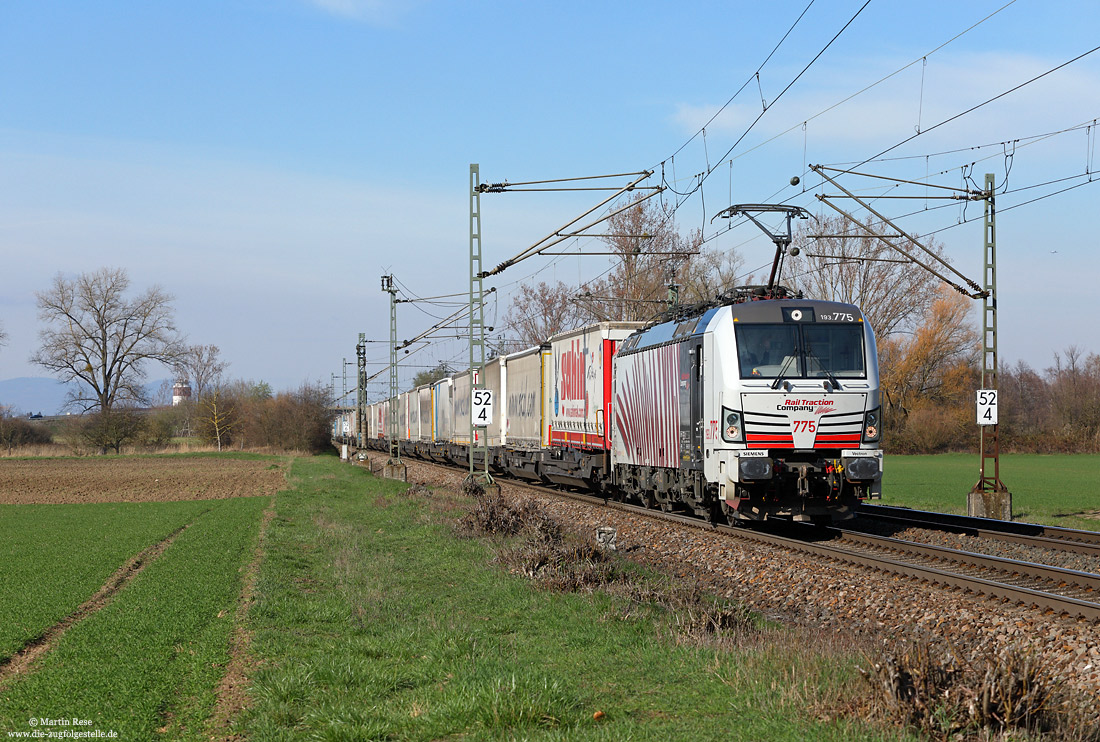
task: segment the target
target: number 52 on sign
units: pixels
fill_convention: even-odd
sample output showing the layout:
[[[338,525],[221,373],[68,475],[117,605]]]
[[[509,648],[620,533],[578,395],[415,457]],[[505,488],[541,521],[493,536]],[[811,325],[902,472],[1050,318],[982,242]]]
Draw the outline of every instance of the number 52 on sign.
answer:
[[[977,415],[977,423],[980,425],[996,425],[998,422],[998,390],[977,390],[977,403],[976,407]]]

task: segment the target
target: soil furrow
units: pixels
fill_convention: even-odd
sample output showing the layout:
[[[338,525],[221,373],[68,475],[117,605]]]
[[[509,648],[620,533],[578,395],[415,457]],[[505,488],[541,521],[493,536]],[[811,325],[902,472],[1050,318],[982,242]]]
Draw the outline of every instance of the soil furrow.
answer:
[[[255,600],[255,588],[264,554],[264,543],[268,526],[275,513],[275,498],[272,497],[270,504],[264,511],[260,526],[259,538],[252,559],[245,572],[240,600],[237,609],[234,623],[235,627],[230,640],[229,660],[225,674],[217,687],[214,710],[211,720],[211,740],[231,740],[242,739],[231,728],[232,721],[251,703],[248,693],[249,677],[255,666],[255,659],[250,652],[251,636],[245,623],[250,609]]]
[[[53,649],[64,634],[76,624],[101,610],[140,573],[172,544],[178,535],[192,524],[182,526],[161,541],[141,551],[123,565],[98,589],[96,593],[65,618],[47,629],[10,657],[0,660],[0,689],[4,688],[16,677],[29,671],[35,661]]]

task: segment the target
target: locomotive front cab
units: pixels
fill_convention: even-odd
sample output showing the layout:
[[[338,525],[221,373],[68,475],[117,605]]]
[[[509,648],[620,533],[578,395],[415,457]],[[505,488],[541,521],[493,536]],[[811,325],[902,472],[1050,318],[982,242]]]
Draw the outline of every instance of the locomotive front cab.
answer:
[[[715,330],[720,360],[719,422],[714,454],[719,466],[719,500],[729,521],[755,521],[777,518],[805,521],[840,521],[852,517],[860,500],[880,496],[882,460],[878,444],[881,429],[877,356],[873,332],[856,307],[841,303],[798,300],[772,300],[733,305]]]

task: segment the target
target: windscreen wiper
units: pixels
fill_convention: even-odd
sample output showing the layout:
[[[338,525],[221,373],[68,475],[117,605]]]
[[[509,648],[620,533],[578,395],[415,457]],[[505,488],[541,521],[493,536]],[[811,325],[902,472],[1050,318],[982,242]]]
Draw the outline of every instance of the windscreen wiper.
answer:
[[[787,356],[775,380],[771,385],[772,390],[777,389],[783,381],[787,370],[789,366],[797,356],[799,352],[797,348],[794,348],[791,355]]]
[[[811,359],[817,361],[818,366],[822,372],[826,375],[828,379],[833,386],[833,388],[840,389],[842,388],[835,376],[822,360],[812,351],[812,347],[807,344],[805,351],[807,355],[807,360]]]

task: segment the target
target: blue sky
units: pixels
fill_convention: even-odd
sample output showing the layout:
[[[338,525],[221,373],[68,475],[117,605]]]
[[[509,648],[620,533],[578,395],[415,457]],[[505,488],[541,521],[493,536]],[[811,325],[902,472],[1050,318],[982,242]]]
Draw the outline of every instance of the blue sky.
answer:
[[[467,167],[477,161],[484,181],[574,177],[654,168],[680,191],[708,170],[706,183],[676,214],[682,229],[707,225],[711,248],[740,250],[749,269],[769,263],[773,247],[750,225],[719,235],[708,220],[726,205],[784,200],[817,210],[807,163],[857,163],[925,131],[862,170],[959,186],[963,165],[1009,182],[998,202],[1001,361],[1045,366],[1070,343],[1100,353],[1100,333],[1091,322],[1091,282],[1100,272],[1092,215],[1100,194],[1086,173],[1096,168],[1093,126],[1035,141],[1028,138],[1089,124],[1100,115],[1100,51],[929,132],[930,128],[1096,47],[1100,10],[1093,2],[869,2],[842,0],[754,2],[519,3],[364,0],[225,0],[189,3],[4,0],[0,7],[0,316],[10,341],[0,352],[0,379],[41,374],[26,361],[38,343],[35,297],[59,270],[69,276],[106,266],[125,267],[137,290],[157,282],[174,295],[178,324],[192,342],[219,345],[234,377],[267,381],[278,389],[332,376],[353,353],[359,331],[379,341],[388,337],[388,297],[379,290],[379,276],[391,272],[413,295],[428,296],[467,291]],[[482,197],[486,264],[509,258],[595,202],[591,194],[501,194]],[[908,216],[905,227],[940,239],[961,271],[980,280],[981,238],[978,203]],[[500,288],[489,318],[502,317],[517,281],[584,280],[607,269],[607,258],[533,258],[489,282]],[[454,308],[401,305],[400,336],[414,336]],[[417,352],[409,366],[465,359],[462,343],[449,339]],[[809,10],[755,80],[753,74],[809,3]],[[924,202],[882,202],[891,216],[922,210]],[[749,79],[751,83],[696,137],[683,146]],[[1023,202],[1075,184],[1081,186],[1025,206]],[[386,358],[383,344],[370,348],[371,361]]]

